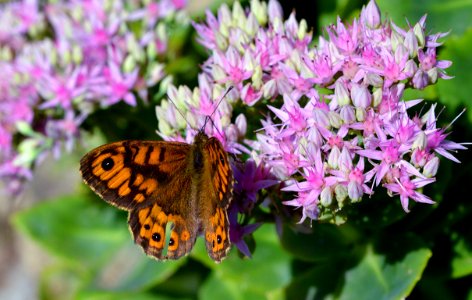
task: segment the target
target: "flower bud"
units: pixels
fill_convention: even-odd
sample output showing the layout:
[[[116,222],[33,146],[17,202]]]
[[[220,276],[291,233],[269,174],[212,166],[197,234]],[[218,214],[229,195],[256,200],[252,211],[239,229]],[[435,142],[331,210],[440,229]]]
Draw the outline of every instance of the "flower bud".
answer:
[[[380,26],[381,22],[381,14],[380,10],[375,1],[371,0],[363,10],[361,14],[361,17],[363,21],[369,28],[374,29],[378,28]]]
[[[355,112],[357,121],[362,122],[365,120],[366,112],[364,108],[357,107]]]
[[[80,65],[83,59],[83,56],[82,49],[79,45],[75,45],[73,46],[72,47],[72,60],[76,65]]]
[[[308,26],[306,21],[303,19],[302,19],[299,24],[298,30],[297,32],[297,36],[299,40],[303,40],[307,34],[307,30]]]
[[[426,87],[428,84],[428,77],[426,73],[424,73],[424,71],[420,69],[418,69],[414,76],[412,81],[414,88],[418,89],[422,89]]]
[[[123,70],[125,73],[129,73],[133,71],[136,67],[137,66],[136,61],[133,55],[127,55],[127,56],[124,61],[123,66]]]
[[[362,199],[363,193],[364,193],[361,185],[354,181],[350,181],[348,185],[348,195],[352,202],[358,202]]]
[[[414,150],[413,151],[411,155],[410,162],[417,168],[424,166],[426,162],[426,159],[425,150],[423,150],[418,148]]]
[[[380,75],[370,72],[365,76],[365,84],[372,86],[377,88],[382,87],[383,83],[383,79]]]
[[[223,50],[223,51],[227,49],[229,45],[228,46],[228,41],[226,37],[222,34],[219,32],[215,32],[215,38],[216,44],[218,48],[218,49]]]
[[[283,16],[283,11],[281,6],[278,1],[274,0],[269,0],[268,6],[268,10],[269,20],[273,21],[277,19],[281,20]]]
[[[249,14],[247,21],[244,27],[243,26],[245,33],[246,33],[250,36],[253,37],[255,36],[259,28],[259,24],[256,18],[253,14]]]
[[[337,113],[333,111],[329,111],[328,114],[329,121],[331,126],[338,129],[343,125],[343,121],[340,115]]]
[[[225,133],[226,139],[227,141],[231,141],[236,142],[238,139],[238,130],[235,124],[231,124],[225,129]]]
[[[403,70],[404,73],[409,77],[413,77],[416,72],[417,72],[418,68],[417,64],[416,63],[413,59],[411,59],[407,61]]]
[[[346,105],[340,108],[340,115],[345,124],[350,124],[356,121],[355,113],[354,108],[350,105]]]
[[[271,79],[264,84],[262,88],[263,96],[263,97],[268,99],[273,97],[276,95],[277,91],[277,87],[274,79]]]
[[[244,114],[239,114],[236,118],[235,123],[237,127],[239,135],[239,137],[243,137],[246,135],[247,127],[247,123],[246,118]]]
[[[341,209],[344,205],[344,202],[348,195],[348,191],[346,186],[340,184],[336,185],[336,186],[334,190],[337,203],[338,201],[338,205]]]
[[[399,44],[402,44],[404,41],[403,36],[396,31],[394,30],[392,30],[390,40],[390,42],[392,46],[393,51],[395,51]]]
[[[235,1],[233,5],[232,14],[233,22],[237,25],[235,26],[243,29],[247,22],[247,19],[243,9],[239,1]]]
[[[216,64],[214,64],[212,68],[212,75],[215,81],[224,81],[227,77],[227,76],[223,68],[220,66]]]
[[[257,20],[258,23],[263,26],[266,25],[268,16],[267,15],[267,4],[266,2],[262,2],[258,0],[252,0],[254,1],[250,1],[250,3],[251,11]]]
[[[427,71],[427,75],[429,80],[429,84],[433,84],[437,82],[438,76],[438,72],[436,67],[434,67]]]
[[[339,80],[337,80],[335,84],[335,96],[334,96],[339,106],[344,106],[350,104],[350,101],[349,92],[343,81]]]
[[[372,96],[369,91],[365,85],[355,84],[353,84],[351,90],[351,98],[353,103],[355,107],[365,108],[369,107],[372,101]]]
[[[320,201],[322,206],[323,205],[325,207],[329,207],[332,203],[332,192],[330,187],[325,187],[321,192],[320,197]]]
[[[418,42],[418,46],[421,48],[423,48],[425,45],[425,36],[423,27],[418,23],[416,23],[413,29],[413,31],[416,37]]]
[[[413,149],[425,149],[427,145],[427,139],[426,134],[422,131],[417,134],[415,139],[411,147]]]
[[[439,166],[439,164],[440,162],[438,157],[434,156],[431,160],[428,161],[424,167],[423,172],[424,175],[429,178],[434,177],[437,173]]]
[[[252,86],[257,89],[259,89],[262,87],[263,83],[262,79],[263,73],[262,69],[260,65],[256,65],[254,68],[253,73],[251,78],[252,82]]]
[[[373,91],[373,107],[375,107],[379,106],[382,101],[383,95],[383,93],[382,88],[375,88]]]
[[[327,112],[324,110],[319,108],[315,108],[313,111],[313,115],[312,116],[315,123],[319,126],[329,129],[330,127],[330,123]]]
[[[328,166],[333,169],[338,169],[338,164],[341,153],[338,147],[337,148],[336,146],[331,149],[329,154],[328,157]]]
[[[407,48],[409,55],[410,58],[413,58],[417,56],[418,52],[418,41],[413,31],[411,30],[409,30],[406,34],[405,39],[403,45]]]

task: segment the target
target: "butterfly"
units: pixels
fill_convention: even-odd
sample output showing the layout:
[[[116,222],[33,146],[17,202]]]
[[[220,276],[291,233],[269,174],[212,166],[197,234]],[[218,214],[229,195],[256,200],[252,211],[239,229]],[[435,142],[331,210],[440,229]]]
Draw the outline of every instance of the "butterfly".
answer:
[[[208,254],[217,264],[226,257],[230,249],[229,226],[227,210],[233,195],[233,175],[227,154],[218,138],[210,137],[200,129],[192,144],[180,142],[154,141],[123,141],[106,144],[92,150],[81,159],[80,171],[85,182],[91,189],[107,202],[121,209],[129,211],[128,223],[136,244],[140,245],[146,254],[159,260],[176,259],[188,254],[194,246],[197,236],[203,234]]]

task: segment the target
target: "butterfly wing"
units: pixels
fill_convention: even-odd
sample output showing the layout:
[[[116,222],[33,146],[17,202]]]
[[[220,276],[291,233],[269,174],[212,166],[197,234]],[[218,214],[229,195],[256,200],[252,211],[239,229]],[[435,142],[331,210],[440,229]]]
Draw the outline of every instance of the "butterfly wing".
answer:
[[[142,246],[146,253],[160,259],[175,259],[188,253],[194,244],[197,233],[198,224],[193,212],[196,201],[192,195],[192,178],[187,169],[188,160],[191,146],[186,143],[150,141],[125,141],[108,144],[94,149],[82,158],[80,169],[85,182],[100,196],[106,201],[122,209],[130,211],[128,221],[136,243]],[[165,245],[167,224],[171,224],[169,244]]]
[[[209,207],[201,212],[202,216],[204,233],[207,251],[210,257],[218,263],[225,258],[230,248],[229,223],[227,213],[227,209],[232,199],[233,191],[233,174],[230,165],[227,153],[220,142],[215,138],[209,138],[204,147],[204,151],[206,167],[204,174],[208,181],[203,181],[211,183],[207,188],[207,192],[200,195],[200,201],[210,203]]]

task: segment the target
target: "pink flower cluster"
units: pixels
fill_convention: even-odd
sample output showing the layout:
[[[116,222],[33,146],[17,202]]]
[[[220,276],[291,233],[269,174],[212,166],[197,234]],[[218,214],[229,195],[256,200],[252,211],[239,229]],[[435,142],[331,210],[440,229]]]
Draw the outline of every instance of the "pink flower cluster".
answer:
[[[458,162],[449,152],[466,148],[461,145],[447,140],[445,130],[436,126],[435,104],[424,114],[411,113],[411,107],[419,104],[421,100],[406,101],[402,96],[405,89],[421,89],[442,79],[449,79],[444,70],[450,66],[451,62],[438,60],[436,53],[442,33],[429,35],[425,33],[425,18],[403,30],[391,21],[383,21],[375,1],[370,1],[362,10],[359,18],[347,24],[338,19],[336,24],[326,28],[326,34],[313,43],[305,21],[296,21],[294,12],[285,22],[279,2],[271,0],[267,3],[253,0],[245,11],[237,1],[231,11],[224,3],[215,15],[208,12],[205,24],[194,23],[200,43],[210,51],[210,56],[204,64],[199,79],[199,86],[192,91],[188,87],[170,88],[168,95],[191,124],[186,123],[174,107],[165,101],[157,109],[161,136],[181,139],[179,133],[188,127],[199,128],[216,107],[213,123],[205,129],[208,133],[218,136],[229,152],[237,154],[244,152],[252,157],[251,163],[264,170],[253,182],[264,182],[250,193],[274,185],[274,178],[283,183],[287,198],[296,197],[283,203],[303,210],[302,222],[307,218],[318,219],[336,212],[348,203],[360,201],[364,195],[383,188],[391,195],[399,195],[404,210],[408,211],[409,200],[426,203],[435,203],[419,190],[433,181],[439,166],[439,155]],[[245,117],[255,110],[266,117],[261,121],[250,120],[250,127]],[[229,86],[234,87],[221,105],[216,108],[217,101]],[[235,177],[237,181],[247,182],[246,174],[239,172],[240,167],[236,167]],[[248,194],[241,184],[235,191],[241,195]],[[247,131],[247,127],[258,128],[255,135]],[[243,201],[255,202],[254,196]],[[193,135],[188,135],[186,141],[191,142]]]
[[[23,180],[31,178],[31,168],[40,161],[43,156],[51,151],[58,156],[63,145],[69,151],[79,136],[80,126],[90,113],[101,107],[106,107],[121,101],[136,106],[137,96],[146,101],[148,88],[157,85],[164,76],[164,65],[157,59],[167,48],[166,24],[164,20],[178,13],[185,3],[181,0],[164,0],[156,2],[140,1],[108,1],[90,0],[56,1],[50,4],[41,4],[36,0],[22,0],[2,5],[0,12],[0,180],[4,181],[8,194],[20,193]]]

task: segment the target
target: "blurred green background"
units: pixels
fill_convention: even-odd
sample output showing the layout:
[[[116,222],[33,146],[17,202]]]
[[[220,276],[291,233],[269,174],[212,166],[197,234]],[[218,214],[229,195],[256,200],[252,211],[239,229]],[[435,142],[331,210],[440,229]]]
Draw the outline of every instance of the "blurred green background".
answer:
[[[173,262],[158,262],[144,255],[139,247],[133,244],[127,225],[125,213],[107,205],[81,183],[78,172],[78,162],[87,149],[77,149],[76,153],[56,161],[49,160],[38,169],[35,180],[20,200],[2,199],[0,242],[0,299],[190,299],[402,299],[409,295],[410,299],[472,299],[472,206],[469,199],[472,176],[472,157],[467,150],[456,155],[463,162],[459,165],[443,160],[437,177],[438,182],[424,192],[438,202],[433,206],[417,205],[406,215],[397,202],[380,195],[351,207],[349,222],[341,226],[313,223],[311,230],[304,233],[293,224],[282,224],[278,235],[275,224],[264,224],[248,242],[253,250],[253,259],[241,259],[234,246],[228,259],[218,265],[210,260],[200,239],[189,257]],[[439,58],[454,61],[448,72],[454,79],[440,82],[420,92],[406,91],[404,99],[424,98],[430,101],[437,101],[444,110],[438,120],[445,126],[456,117],[463,108],[469,109],[453,126],[450,139],[457,142],[472,141],[472,102],[470,98],[472,83],[472,59],[470,53],[472,46],[472,1],[392,1],[377,1],[384,17],[392,18],[397,25],[406,26],[405,18],[414,24],[423,14],[428,13],[427,32],[450,32],[439,52]],[[127,105],[116,105],[109,109],[96,112],[86,123],[91,127],[99,124],[99,130],[89,134],[87,148],[112,140],[128,138],[154,138],[157,125],[153,106],[139,106],[130,110]],[[298,19],[305,18],[316,36],[324,33],[322,27],[336,21],[336,15],[347,21],[358,15],[364,1],[281,1],[287,17],[294,8]],[[168,66],[170,72],[174,73],[179,83],[195,86],[200,64],[207,58],[196,42],[193,30],[189,27],[179,33],[171,42],[181,50],[181,56]],[[202,10],[208,4],[191,2],[191,13],[197,21],[203,18]],[[105,115],[117,122],[100,122]],[[208,6],[215,9],[220,2],[210,2]]]

